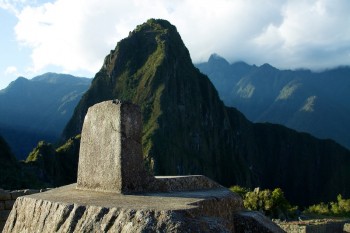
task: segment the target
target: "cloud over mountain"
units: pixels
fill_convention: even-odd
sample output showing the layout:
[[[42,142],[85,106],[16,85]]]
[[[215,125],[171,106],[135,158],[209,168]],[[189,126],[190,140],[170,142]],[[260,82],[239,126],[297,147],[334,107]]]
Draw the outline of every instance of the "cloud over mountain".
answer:
[[[17,14],[18,20],[15,30],[18,41],[32,50],[31,55],[34,72],[51,65],[60,67],[67,72],[83,70],[93,73],[97,71],[102,64],[104,54],[114,47],[116,42],[123,38],[137,25],[149,18],[164,18],[176,25],[190,51],[193,62],[206,61],[210,54],[215,52],[220,54],[231,61],[244,60],[250,63],[261,64],[267,62],[279,68],[297,68],[304,67],[316,69],[341,65],[350,65],[350,15],[346,9],[350,9],[350,1],[346,0],[276,0],[268,1],[236,0],[219,0],[215,1],[205,0],[198,1],[194,0],[142,0],[120,1],[98,0],[59,0],[43,4],[29,5],[20,9]]]

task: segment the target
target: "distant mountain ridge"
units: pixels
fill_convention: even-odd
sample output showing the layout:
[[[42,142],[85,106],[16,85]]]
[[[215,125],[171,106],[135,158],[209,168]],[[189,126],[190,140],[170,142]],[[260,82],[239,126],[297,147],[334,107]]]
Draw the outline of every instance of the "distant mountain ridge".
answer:
[[[235,107],[244,113],[248,118],[254,122],[268,122],[281,124],[299,131],[310,133],[320,138],[330,138],[350,149],[350,122],[348,119],[350,112],[350,67],[341,67],[321,72],[312,72],[308,70],[279,70],[266,63],[261,66],[249,65],[243,62],[239,62],[230,64],[223,58],[218,55],[213,54],[207,62],[201,63],[196,65],[203,73],[207,74],[210,79],[219,92],[220,97],[226,105]]]
[[[17,158],[24,159],[40,140],[44,140],[52,142],[57,141],[65,125],[71,116],[76,105],[85,91],[87,90],[90,85],[91,79],[75,77],[71,75],[51,73],[46,73],[30,80],[20,77],[14,81],[6,88],[0,91],[0,134],[6,139]]]
[[[350,169],[350,152],[331,140],[319,140],[308,134],[303,134],[279,125],[269,124],[253,124],[234,108],[225,107],[212,83],[192,63],[189,53],[175,27],[165,20],[150,19],[130,33],[128,37],[120,41],[105,59],[102,67],[93,80],[92,84],[77,106],[63,133],[62,140],[66,140],[80,133],[87,109],[94,104],[105,100],[116,99],[127,100],[137,104],[141,107],[143,119],[143,150],[145,162],[154,173],[163,175],[204,174],[225,185],[237,184],[249,187],[273,188],[280,187],[284,190],[288,199],[297,204],[303,205],[334,199],[337,194],[350,195]],[[243,73],[251,68],[242,63],[238,65]],[[242,94],[249,96],[251,91],[248,87]],[[268,72],[273,68],[267,65],[263,68]]]

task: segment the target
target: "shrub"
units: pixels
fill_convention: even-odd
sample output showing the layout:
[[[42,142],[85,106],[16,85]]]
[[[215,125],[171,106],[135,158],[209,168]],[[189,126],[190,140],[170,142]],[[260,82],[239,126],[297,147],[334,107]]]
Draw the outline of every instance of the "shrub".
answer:
[[[339,194],[337,197],[337,201],[335,202],[325,203],[321,202],[320,204],[313,205],[307,208],[304,212],[307,213],[322,215],[331,216],[346,217],[350,217],[350,199],[343,199],[342,195]]]
[[[248,193],[250,190],[244,187],[243,187],[236,185],[229,188],[232,192],[238,193],[236,194],[240,195],[243,199],[245,197],[246,193]]]
[[[329,204],[327,204],[323,202],[320,203],[315,205],[313,205],[307,208],[304,212],[306,213],[310,213],[322,215],[330,215],[330,213]]]
[[[290,205],[290,203],[285,199],[283,191],[279,188],[277,188],[272,191],[267,189],[261,191],[257,187],[254,191],[250,191],[249,189],[238,186],[234,186],[230,188],[230,190],[239,194],[243,199],[244,205],[247,209],[255,211],[259,211],[263,213],[267,216],[271,218],[287,219],[295,216],[297,208]]]

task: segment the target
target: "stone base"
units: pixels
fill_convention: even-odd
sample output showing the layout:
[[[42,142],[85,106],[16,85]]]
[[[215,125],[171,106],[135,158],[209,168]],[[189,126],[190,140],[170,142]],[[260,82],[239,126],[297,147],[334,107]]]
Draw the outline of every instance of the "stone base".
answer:
[[[17,199],[4,228],[3,232],[112,232],[239,232],[235,228],[242,229],[242,220],[236,221],[237,216],[242,216],[242,200],[238,195],[223,187],[193,191],[167,192],[160,192],[129,195],[82,190],[76,189],[76,184],[56,188],[46,192],[23,197]],[[196,177],[184,178],[167,177],[165,178],[157,177],[157,179],[163,179],[161,183],[167,183],[171,188],[175,183],[180,188],[188,189],[183,179],[195,181]],[[249,225],[246,229],[261,229],[253,226],[263,224],[274,224],[270,221],[262,222],[242,219]],[[268,232],[283,232],[277,226],[277,230]]]

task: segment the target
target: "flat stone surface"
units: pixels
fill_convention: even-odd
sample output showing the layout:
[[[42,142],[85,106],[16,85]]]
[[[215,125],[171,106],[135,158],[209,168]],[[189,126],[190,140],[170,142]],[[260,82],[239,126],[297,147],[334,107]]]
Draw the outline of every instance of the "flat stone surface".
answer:
[[[223,188],[207,190],[193,191],[182,192],[150,193],[145,193],[138,195],[127,195],[112,193],[108,193],[85,190],[79,190],[75,188],[77,184],[73,184],[65,186],[45,192],[35,194],[25,197],[41,200],[45,200],[55,202],[74,203],[74,204],[90,206],[113,207],[132,209],[141,209],[164,210],[183,210],[196,208],[195,204],[206,199],[224,197],[233,195],[233,193],[227,189]],[[237,204],[240,208],[241,203],[238,203],[241,200],[237,200]],[[240,199],[236,196],[237,199]]]

